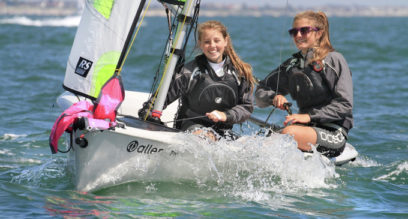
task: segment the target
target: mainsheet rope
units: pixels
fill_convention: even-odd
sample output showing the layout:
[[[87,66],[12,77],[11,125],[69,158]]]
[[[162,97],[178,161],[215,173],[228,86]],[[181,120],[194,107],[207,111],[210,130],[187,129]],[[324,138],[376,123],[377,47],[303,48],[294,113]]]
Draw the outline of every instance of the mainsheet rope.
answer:
[[[280,48],[279,63],[281,63],[282,63],[282,57],[283,43],[283,39],[285,32],[282,32],[280,43]],[[278,69],[278,74],[276,86],[276,96],[278,93],[279,88],[279,84],[281,69],[280,64],[279,64]],[[271,115],[272,115],[276,108],[274,105],[273,108],[270,113],[269,112],[267,119],[266,117],[265,123],[267,123]],[[288,14],[289,0],[286,0],[286,2],[284,14]],[[284,27],[282,29],[286,26],[286,23],[284,21]]]

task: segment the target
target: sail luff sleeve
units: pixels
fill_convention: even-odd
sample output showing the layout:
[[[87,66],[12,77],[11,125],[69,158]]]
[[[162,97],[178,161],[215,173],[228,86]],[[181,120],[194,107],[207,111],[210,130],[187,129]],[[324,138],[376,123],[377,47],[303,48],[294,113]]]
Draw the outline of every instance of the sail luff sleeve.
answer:
[[[67,90],[79,95],[93,99],[97,98],[103,86],[114,74],[124,47],[133,22],[133,19],[140,7],[142,0],[87,0],[85,4],[80,23],[78,27],[68,61],[63,86]]]

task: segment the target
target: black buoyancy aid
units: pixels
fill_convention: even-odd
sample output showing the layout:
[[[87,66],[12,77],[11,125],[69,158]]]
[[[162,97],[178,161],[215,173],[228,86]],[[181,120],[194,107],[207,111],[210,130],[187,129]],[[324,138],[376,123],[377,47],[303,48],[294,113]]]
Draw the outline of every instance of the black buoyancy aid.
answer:
[[[315,107],[327,104],[333,97],[331,92],[324,77],[324,71],[322,67],[322,63],[319,64],[314,62],[303,67],[299,63],[291,68],[288,73],[289,89],[291,97],[296,101],[300,111],[304,112],[307,108]]]
[[[197,73],[193,75],[193,82],[189,87],[184,98],[182,108],[184,108],[183,112],[185,117],[188,118],[199,116],[214,110],[225,111],[230,109],[238,104],[238,100],[239,85],[233,69],[228,58],[224,67],[225,74],[221,77],[218,77],[214,71],[209,65],[205,56],[197,56],[196,61],[199,69]],[[201,123],[207,126],[213,123],[211,120],[204,118]],[[228,73],[229,70],[232,73]]]

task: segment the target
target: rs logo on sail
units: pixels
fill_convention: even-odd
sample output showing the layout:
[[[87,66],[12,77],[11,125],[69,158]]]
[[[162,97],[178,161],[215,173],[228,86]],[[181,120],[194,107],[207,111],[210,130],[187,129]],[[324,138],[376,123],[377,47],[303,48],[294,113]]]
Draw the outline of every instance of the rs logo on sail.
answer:
[[[75,73],[83,77],[86,77],[88,73],[92,66],[93,62],[82,57],[80,57],[77,64],[75,69]]]
[[[135,140],[130,142],[127,147],[127,151],[130,152],[137,151],[135,152],[149,154],[156,152],[160,152],[164,150],[154,147],[150,144],[146,145],[139,145],[138,141]]]

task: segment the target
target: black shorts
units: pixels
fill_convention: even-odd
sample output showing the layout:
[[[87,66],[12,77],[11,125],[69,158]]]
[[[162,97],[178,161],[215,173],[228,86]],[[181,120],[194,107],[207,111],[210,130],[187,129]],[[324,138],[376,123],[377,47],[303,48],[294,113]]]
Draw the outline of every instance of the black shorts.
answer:
[[[316,131],[317,137],[317,151],[328,157],[335,157],[341,154],[342,151],[344,150],[347,139],[347,137],[344,131],[340,126],[338,127],[331,127],[313,126],[312,128]]]

